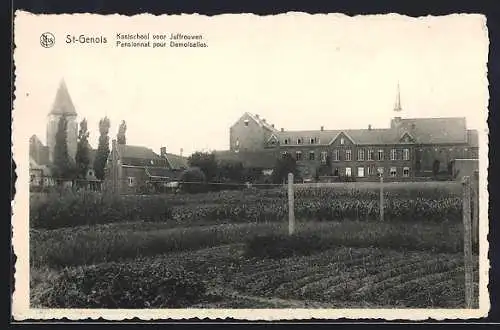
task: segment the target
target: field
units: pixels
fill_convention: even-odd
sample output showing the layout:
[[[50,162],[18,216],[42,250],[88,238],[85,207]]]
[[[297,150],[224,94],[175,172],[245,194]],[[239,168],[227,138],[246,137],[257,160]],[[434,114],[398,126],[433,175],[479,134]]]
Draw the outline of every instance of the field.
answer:
[[[287,234],[287,198],[285,189],[229,191],[214,193],[153,196],[127,196],[115,197],[96,194],[70,194],[33,199],[31,205],[30,261],[31,269],[31,303],[34,307],[119,308],[197,307],[208,308],[365,307],[458,308],[464,305],[463,237],[461,219],[460,185],[426,184],[411,189],[395,185],[385,187],[385,222],[378,221],[378,193],[375,186],[357,187],[347,186],[310,187],[298,185],[295,191],[297,224],[297,233],[290,238]],[[474,277],[478,283],[477,255]]]

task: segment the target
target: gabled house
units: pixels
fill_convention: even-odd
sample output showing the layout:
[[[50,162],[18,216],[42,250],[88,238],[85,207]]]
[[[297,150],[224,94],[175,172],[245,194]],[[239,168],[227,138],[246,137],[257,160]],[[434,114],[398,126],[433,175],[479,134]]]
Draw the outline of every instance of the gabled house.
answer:
[[[112,147],[105,170],[105,176],[106,186],[117,193],[128,194],[148,193],[164,191],[169,184],[178,181],[183,170],[187,168],[187,159],[183,157],[165,152],[167,148],[161,147],[159,155],[147,147],[118,144],[116,140],[112,140]]]

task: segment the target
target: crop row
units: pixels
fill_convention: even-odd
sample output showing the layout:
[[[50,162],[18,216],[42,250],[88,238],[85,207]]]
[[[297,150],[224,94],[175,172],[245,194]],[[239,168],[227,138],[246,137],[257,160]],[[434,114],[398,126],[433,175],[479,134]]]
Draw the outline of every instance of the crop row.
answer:
[[[309,258],[299,258],[289,259],[279,267],[266,268],[262,265],[244,268],[245,272],[239,272],[231,284],[238,290],[252,295],[333,303],[338,301],[367,302],[381,306],[395,305],[407,307],[461,307],[463,303],[463,269],[459,255],[431,255],[414,253],[409,256],[402,254],[393,254],[385,257],[373,252],[353,259],[343,257],[337,262],[315,260],[316,265],[311,268]],[[474,278],[477,282],[477,271]],[[445,300],[441,295],[447,295]]]

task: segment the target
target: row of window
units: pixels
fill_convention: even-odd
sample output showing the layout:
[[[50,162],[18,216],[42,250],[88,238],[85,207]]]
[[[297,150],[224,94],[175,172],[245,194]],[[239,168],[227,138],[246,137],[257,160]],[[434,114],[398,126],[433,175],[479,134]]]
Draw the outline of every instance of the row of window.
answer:
[[[363,177],[375,175],[384,175],[384,167],[375,168],[375,166],[369,166],[367,167],[357,167],[357,177]],[[333,172],[333,176],[340,176],[340,175],[349,177],[353,176],[353,168],[349,167],[344,168],[335,168]],[[397,167],[389,167],[389,176],[394,177],[398,176],[398,171]],[[403,177],[410,177],[410,167],[403,167],[401,173]]]
[[[305,141],[308,141],[310,145],[311,144],[320,144],[321,142],[320,138],[317,137],[305,139],[301,137],[300,137],[296,139],[296,144],[299,145],[304,144]],[[283,140],[283,144],[287,145],[291,144],[292,140],[291,138],[286,138]],[[345,144],[345,140],[342,136],[342,138],[340,138],[340,144],[343,145]]]
[[[372,160],[384,160],[384,149],[379,149],[375,154],[375,150],[370,149],[365,152],[365,149],[358,149],[357,156],[357,161]],[[390,160],[399,160],[399,154],[397,149],[390,149]],[[343,159],[346,161],[352,161],[352,150],[346,149],[344,151],[344,155]],[[332,161],[340,161],[340,151],[336,148],[332,153]],[[402,149],[402,160],[410,160],[410,153],[409,149]],[[328,152],[324,151],[320,153],[320,158],[321,162],[326,163],[327,159]],[[314,161],[316,158],[316,154],[314,150],[309,152],[308,160]],[[295,156],[296,160],[304,160],[302,153],[302,151],[296,151]],[[284,152],[282,156],[284,156],[288,153]]]

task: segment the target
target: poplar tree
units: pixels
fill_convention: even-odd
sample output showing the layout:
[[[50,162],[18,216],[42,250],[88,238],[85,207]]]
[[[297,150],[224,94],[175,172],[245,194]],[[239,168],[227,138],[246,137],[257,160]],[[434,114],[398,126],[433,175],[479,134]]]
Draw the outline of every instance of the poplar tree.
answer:
[[[56,179],[72,179],[72,166],[71,162],[69,158],[67,140],[67,128],[68,122],[66,116],[61,116],[61,117],[58,123],[58,129],[55,136],[54,157],[54,163],[53,161],[54,169],[54,175]]]
[[[79,131],[77,147],[76,155],[75,157],[77,174],[79,178],[85,178],[90,162],[90,146],[88,141],[89,135],[87,123],[85,117],[81,122]]]
[[[105,175],[105,168],[108,157],[110,152],[109,143],[109,136],[110,120],[106,117],[105,117],[99,121],[99,130],[100,134],[96,156],[94,163],[94,168],[95,174],[98,179],[103,180]]]

